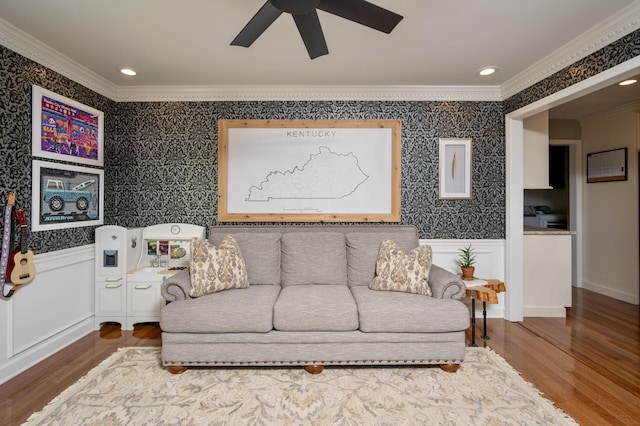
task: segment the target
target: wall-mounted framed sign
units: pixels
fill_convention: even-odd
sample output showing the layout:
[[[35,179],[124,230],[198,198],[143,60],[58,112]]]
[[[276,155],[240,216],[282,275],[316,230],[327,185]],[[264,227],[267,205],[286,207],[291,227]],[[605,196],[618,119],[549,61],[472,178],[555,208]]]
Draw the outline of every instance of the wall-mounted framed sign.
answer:
[[[219,120],[218,173],[218,220],[241,222],[400,222],[401,148],[401,120]]]
[[[628,179],[627,170],[627,147],[616,149],[591,153],[587,154],[587,183],[619,181],[625,181]]]

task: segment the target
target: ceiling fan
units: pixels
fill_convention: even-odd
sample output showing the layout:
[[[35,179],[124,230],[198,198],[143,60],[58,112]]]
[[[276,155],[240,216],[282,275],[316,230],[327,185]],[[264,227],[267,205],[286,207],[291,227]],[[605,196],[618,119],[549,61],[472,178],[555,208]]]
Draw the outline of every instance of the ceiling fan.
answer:
[[[288,13],[292,15],[301,36],[311,59],[328,54],[328,50],[317,12],[318,9],[389,34],[403,18],[402,16],[363,0],[268,0],[247,24],[231,43],[231,45],[248,47],[283,13]]]

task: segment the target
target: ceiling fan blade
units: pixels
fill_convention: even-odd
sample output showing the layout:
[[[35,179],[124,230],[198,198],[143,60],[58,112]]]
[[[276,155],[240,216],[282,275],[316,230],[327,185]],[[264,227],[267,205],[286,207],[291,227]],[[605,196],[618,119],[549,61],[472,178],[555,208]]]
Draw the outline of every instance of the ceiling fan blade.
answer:
[[[317,8],[327,12],[358,23],[380,31],[389,34],[403,18],[402,16],[373,4],[363,0],[321,0]]]
[[[253,17],[231,43],[231,45],[249,47],[283,12],[274,7],[268,0],[263,6]]]
[[[298,15],[292,15],[311,59],[315,59],[315,58],[329,53],[317,13],[315,10],[314,10],[306,14]]]

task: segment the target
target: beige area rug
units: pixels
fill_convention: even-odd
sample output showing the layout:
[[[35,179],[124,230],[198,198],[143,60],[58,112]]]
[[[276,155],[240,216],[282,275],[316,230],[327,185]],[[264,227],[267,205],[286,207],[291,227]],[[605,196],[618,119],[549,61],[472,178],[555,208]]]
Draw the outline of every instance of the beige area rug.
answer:
[[[172,375],[161,366],[160,348],[122,348],[53,400],[43,411],[33,414],[26,423],[30,425],[351,425],[559,425],[576,424],[573,420],[558,410],[499,356],[488,348],[468,348],[465,362],[457,373],[447,373],[436,367],[363,367],[355,368],[327,367],[320,375],[310,375],[302,368],[252,368],[190,369],[180,375]]]

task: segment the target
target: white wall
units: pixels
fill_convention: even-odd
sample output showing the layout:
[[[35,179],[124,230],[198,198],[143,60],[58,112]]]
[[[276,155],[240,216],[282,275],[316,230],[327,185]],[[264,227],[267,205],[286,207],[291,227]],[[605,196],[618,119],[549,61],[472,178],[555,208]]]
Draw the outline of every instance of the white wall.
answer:
[[[585,183],[583,187],[583,287],[590,290],[634,304],[639,304],[639,241],[638,176],[636,140],[637,134],[637,111],[640,104],[631,104],[581,119],[583,142],[583,165],[586,172],[586,157],[588,153],[628,147],[628,180],[619,182]]]
[[[420,240],[421,245],[427,244],[431,246],[433,251],[433,263],[456,274],[460,274],[460,268],[457,263],[460,254],[459,249],[471,245],[476,256],[475,272],[475,276],[480,278],[505,280],[505,240]],[[505,301],[506,293],[498,293],[499,304],[493,305],[487,303],[487,317],[496,318],[505,318]],[[481,318],[482,312],[482,303],[476,304],[476,316]],[[505,281],[506,291],[509,292],[510,287],[508,282]]]
[[[37,274],[33,281],[19,289],[9,300],[0,300],[0,383],[3,383],[85,335],[93,331],[94,301],[94,244],[33,256]]]

